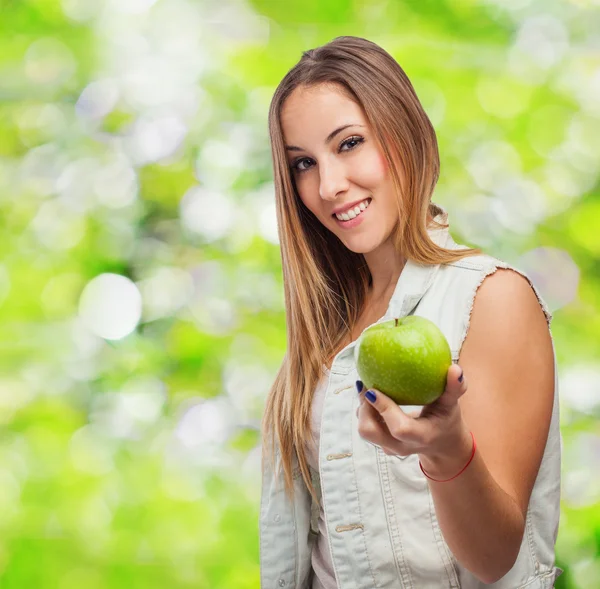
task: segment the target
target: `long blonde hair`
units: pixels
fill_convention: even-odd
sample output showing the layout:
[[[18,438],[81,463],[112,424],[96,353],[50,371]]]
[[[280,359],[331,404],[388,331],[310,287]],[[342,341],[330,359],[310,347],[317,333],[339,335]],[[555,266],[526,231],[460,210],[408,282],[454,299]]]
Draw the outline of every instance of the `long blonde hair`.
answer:
[[[339,90],[362,107],[369,125],[387,161],[397,197],[399,221],[392,235],[393,242],[405,258],[420,264],[431,265],[450,263],[482,251],[475,249],[449,250],[436,245],[427,234],[427,222],[436,227],[448,227],[431,220],[441,211],[430,199],[439,176],[439,155],[435,131],[404,71],[390,54],[374,43],[359,37],[341,36],[320,47],[303,52],[301,59],[286,75],[278,86],[271,101],[268,120],[273,162],[276,206],[282,264],[286,317],[287,350],[267,398],[262,423],[262,468],[268,457],[275,469],[275,447],[280,455],[287,496],[293,501],[294,453],[298,459],[299,471],[313,497],[318,501],[305,455],[305,448],[312,435],[310,425],[311,405],[315,388],[322,375],[322,366],[329,363],[344,342],[349,341],[371,283],[371,276],[363,255],[350,250],[309,211],[297,194],[286,155],[280,116],[284,102],[297,87],[308,88],[324,84]]]

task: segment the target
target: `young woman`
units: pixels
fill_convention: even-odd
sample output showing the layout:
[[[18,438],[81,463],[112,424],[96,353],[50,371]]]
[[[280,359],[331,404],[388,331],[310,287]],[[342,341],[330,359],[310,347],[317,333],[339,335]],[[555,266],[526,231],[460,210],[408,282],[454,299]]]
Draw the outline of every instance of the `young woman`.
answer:
[[[266,402],[263,424],[263,484],[259,527],[262,587],[310,589],[437,588],[550,588],[561,571],[555,564],[555,544],[559,519],[561,438],[559,430],[556,364],[548,309],[527,275],[497,259],[455,243],[450,235],[447,212],[430,200],[440,172],[436,134],[403,70],[388,53],[374,43],[355,37],[340,37],[321,47],[306,52],[276,88],[269,115],[286,307],[287,351]],[[450,344],[453,362],[448,371],[446,390],[437,401],[416,411],[407,411],[378,390],[366,391],[358,379],[354,356],[357,338],[371,324],[412,314],[427,317],[438,325]]]

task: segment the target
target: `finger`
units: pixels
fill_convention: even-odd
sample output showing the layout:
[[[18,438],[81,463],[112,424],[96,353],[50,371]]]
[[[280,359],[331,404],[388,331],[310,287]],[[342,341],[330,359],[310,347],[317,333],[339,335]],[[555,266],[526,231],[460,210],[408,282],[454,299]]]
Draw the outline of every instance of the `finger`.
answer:
[[[359,408],[362,408],[363,413],[366,419],[370,419],[378,423],[378,424],[385,423],[383,416],[369,403],[365,400],[363,395]]]
[[[394,400],[376,389],[369,389],[365,394],[366,404],[379,413],[383,418],[389,432],[394,439],[399,440],[407,440],[423,442],[426,436],[425,425],[421,424],[411,416],[407,415]]]
[[[464,376],[463,369],[457,364],[452,364],[448,371],[446,387],[444,392],[437,401],[439,405],[449,407],[457,404],[458,400],[467,390],[466,378]]]
[[[368,402],[364,401],[357,409],[358,421],[358,433],[363,439],[379,447],[389,447],[393,448],[395,445],[399,445],[399,441],[392,436],[382,415]]]
[[[369,403],[365,401],[364,394],[366,392],[366,388],[359,396],[359,403],[356,412],[356,414],[359,419],[372,420],[378,423],[384,423],[384,419],[382,417]]]
[[[358,426],[359,434],[366,442],[380,449],[386,454],[392,456],[405,456],[408,454],[406,445],[403,442],[392,436],[383,418],[379,412],[366,401],[361,408],[357,408],[362,412],[360,417]]]
[[[366,408],[363,410],[368,411],[369,409],[369,404],[367,403],[360,403],[356,410],[356,415],[360,420],[360,412],[362,407]],[[378,422],[381,423],[385,423],[384,419],[381,415],[376,412],[374,412],[373,416],[369,416],[369,419],[373,419]],[[370,411],[374,411],[371,407]]]

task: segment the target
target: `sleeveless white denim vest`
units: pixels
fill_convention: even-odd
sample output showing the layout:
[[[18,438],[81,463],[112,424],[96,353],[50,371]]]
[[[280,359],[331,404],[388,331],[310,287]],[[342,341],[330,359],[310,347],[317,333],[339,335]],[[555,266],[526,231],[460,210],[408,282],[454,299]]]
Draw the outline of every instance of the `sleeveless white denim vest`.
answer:
[[[485,585],[456,560],[443,538],[427,481],[419,467],[417,454],[406,457],[389,456],[359,436],[356,412],[358,404],[355,382],[358,378],[354,356],[356,340],[336,354],[328,375],[320,432],[319,473],[313,473],[318,493],[322,495],[333,566],[339,589],[437,589],[441,588],[550,589],[563,570],[555,566],[555,548],[560,512],[560,487],[562,439],[559,428],[558,382],[555,352],[555,385],[552,417],[543,457],[530,499],[520,551],[512,569],[496,583]],[[414,314],[428,318],[437,324],[450,344],[453,362],[457,363],[468,328],[476,291],[486,277],[499,268],[511,268],[525,277],[531,285],[550,325],[552,315],[532,282],[524,273],[502,261],[484,254],[471,256],[450,264],[427,266],[408,261],[401,274],[385,315],[375,323]],[[318,509],[305,485],[294,456],[294,501],[290,502],[285,493],[282,473],[276,475],[266,460],[263,474],[259,525],[261,589],[310,589],[312,580],[311,553],[316,536]],[[429,229],[433,242],[449,249],[464,249],[455,243],[447,229]],[[447,211],[443,210],[435,219],[447,224]]]

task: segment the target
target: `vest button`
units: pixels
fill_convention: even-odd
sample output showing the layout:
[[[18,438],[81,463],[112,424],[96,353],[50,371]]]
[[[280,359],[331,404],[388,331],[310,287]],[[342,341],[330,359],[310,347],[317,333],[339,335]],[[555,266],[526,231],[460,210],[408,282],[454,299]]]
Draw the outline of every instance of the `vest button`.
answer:
[[[273,519],[274,519],[274,522],[279,523],[281,519],[280,515],[278,514],[276,514]]]
[[[280,587],[284,587],[285,585],[286,584],[284,579],[279,579],[279,582],[278,583]]]

